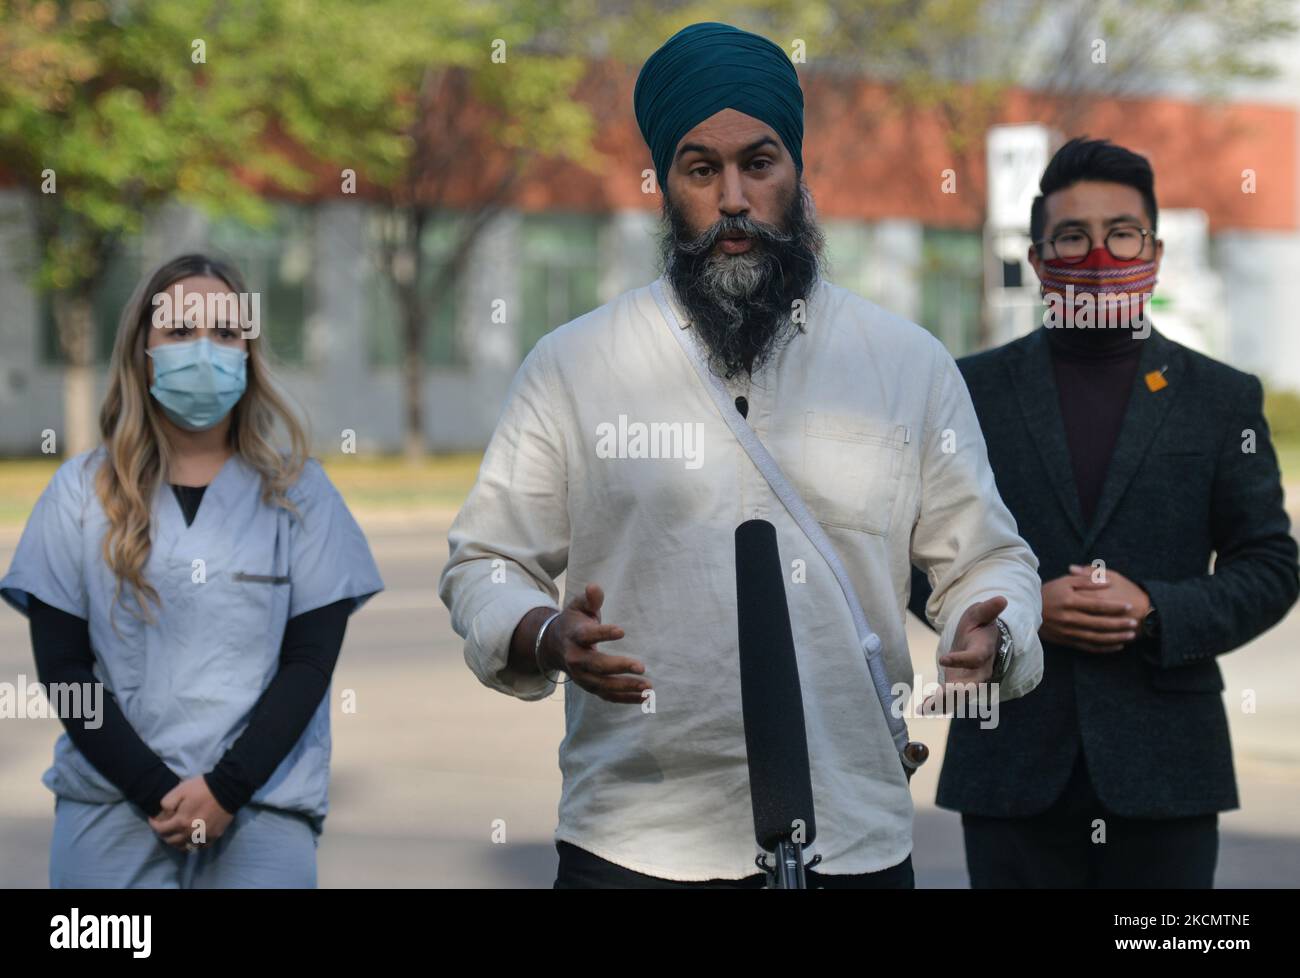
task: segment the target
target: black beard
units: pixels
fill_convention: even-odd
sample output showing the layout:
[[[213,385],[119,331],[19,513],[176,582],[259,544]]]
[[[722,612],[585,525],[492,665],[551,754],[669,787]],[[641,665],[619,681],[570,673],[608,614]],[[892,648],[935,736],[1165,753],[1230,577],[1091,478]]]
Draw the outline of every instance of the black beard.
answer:
[[[744,370],[752,375],[803,327],[792,318],[794,301],[808,299],[822,267],[825,237],[812,214],[808,192],[801,180],[786,207],[781,228],[743,216],[725,217],[695,238],[679,210],[665,194],[664,207],[665,223],[660,238],[660,256],[664,274],[709,353],[709,368],[727,380]],[[748,252],[732,255],[713,250],[718,237],[728,231],[749,234],[752,246]]]

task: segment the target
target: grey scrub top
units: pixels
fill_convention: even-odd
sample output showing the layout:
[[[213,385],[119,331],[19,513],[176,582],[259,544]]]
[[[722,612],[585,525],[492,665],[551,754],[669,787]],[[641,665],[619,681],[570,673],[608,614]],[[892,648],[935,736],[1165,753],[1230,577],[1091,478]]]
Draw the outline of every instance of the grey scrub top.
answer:
[[[36,503],[0,589],[1,597],[25,615],[29,595],[88,621],[97,677],[113,695],[138,734],[182,780],[210,771],[247,725],[253,707],[277,670],[282,637],[289,618],[350,597],[354,611],[384,587],[364,535],[319,463],[310,459],[288,494],[298,513],[262,503],[260,475],[237,454],[230,457],[208,487],[193,523],[187,526],[175,495],[162,483],[153,499],[152,546],[144,574],[160,594],[161,606],[150,605],[156,623],[145,623],[114,604],[115,578],[101,557],[107,521],[95,490],[95,474],[107,454],[101,447],[63,462]],[[327,694],[295,746],[251,802],[307,815],[319,831],[327,809],[331,695]],[[41,780],[55,795],[85,802],[117,802],[124,796],[87,761],[64,732],[56,743],[53,763]]]

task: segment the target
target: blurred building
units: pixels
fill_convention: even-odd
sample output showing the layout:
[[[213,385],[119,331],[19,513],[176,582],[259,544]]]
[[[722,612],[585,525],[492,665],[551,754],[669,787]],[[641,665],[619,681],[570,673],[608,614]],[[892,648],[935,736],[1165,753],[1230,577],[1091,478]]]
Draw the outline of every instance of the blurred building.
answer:
[[[1300,86],[1218,104],[1164,97],[1070,103],[1027,91],[1010,91],[984,139],[959,151],[938,115],[902,110],[885,84],[808,78],[804,172],[828,238],[832,280],[924,325],[957,356],[1013,337],[1035,326],[1037,285],[1026,262],[1028,208],[1041,166],[1014,155],[1026,150],[1036,162],[1069,135],[1104,136],[1150,157],[1154,167],[1166,256],[1153,312],[1158,329],[1281,386],[1300,389],[1300,308],[1288,292],[1300,273]],[[570,161],[543,161],[530,168],[508,208],[477,237],[458,285],[432,305],[426,331],[425,428],[431,450],[479,448],[486,443],[517,363],[543,333],[654,278],[660,200],[631,110],[632,74],[623,92],[602,92],[602,101],[627,107],[598,136],[599,173],[590,173]],[[274,224],[259,229],[173,207],[118,253],[95,302],[99,357],[106,361],[121,309],[136,282],[155,264],[185,250],[212,249],[236,260],[262,298],[263,331],[280,363],[280,375],[310,419],[317,451],[337,451],[342,430],[355,430],[359,450],[398,450],[402,443],[401,345],[397,306],[375,263],[378,211],[361,197],[341,197],[325,184],[313,199],[276,202]],[[33,245],[24,191],[0,186],[0,454],[35,454],[43,427],[58,427],[62,411],[60,363],[48,301],[29,285]],[[456,209],[431,225],[423,245],[431,272],[450,260],[458,218],[475,211],[475,183],[468,177],[455,199]]]

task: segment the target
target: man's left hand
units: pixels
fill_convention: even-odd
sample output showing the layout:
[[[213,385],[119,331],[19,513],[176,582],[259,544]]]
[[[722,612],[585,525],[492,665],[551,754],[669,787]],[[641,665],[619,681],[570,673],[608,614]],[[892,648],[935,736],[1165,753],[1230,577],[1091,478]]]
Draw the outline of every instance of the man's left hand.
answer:
[[[1146,615],[1150,612],[1152,605],[1148,594],[1138,585],[1117,571],[1109,567],[1095,569],[1090,566],[1070,565],[1069,570],[1071,575],[1090,579],[1099,584],[1103,585],[1096,593],[1107,598],[1124,602],[1132,606],[1130,617],[1138,622],[1139,630]]]
[[[969,606],[959,620],[949,653],[939,657],[938,663],[944,667],[943,711],[950,710],[956,690],[989,681],[992,675],[1000,634],[994,622],[1008,603],[1004,596],[996,596]],[[928,697],[923,705],[923,716],[938,711],[937,692]]]

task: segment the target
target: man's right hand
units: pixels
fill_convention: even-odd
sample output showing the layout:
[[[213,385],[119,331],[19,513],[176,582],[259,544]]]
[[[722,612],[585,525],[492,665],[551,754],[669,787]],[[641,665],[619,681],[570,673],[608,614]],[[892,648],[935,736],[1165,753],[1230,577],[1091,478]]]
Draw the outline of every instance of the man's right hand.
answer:
[[[646,667],[634,658],[606,654],[597,650],[596,643],[621,639],[625,633],[619,626],[601,623],[600,610],[604,600],[603,590],[597,585],[588,583],[583,594],[574,597],[546,630],[538,656],[547,672],[558,669],[567,673],[578,686],[610,702],[638,705],[644,701],[643,691],[653,688],[648,679],[642,678]]]
[[[1087,576],[1072,574],[1051,580],[1042,585],[1042,623],[1039,633],[1041,639],[1091,653],[1111,653],[1121,651],[1136,635],[1137,622],[1131,617],[1133,610],[1130,604],[1097,596],[1095,592],[1107,588],[1106,584],[1092,582]]]

